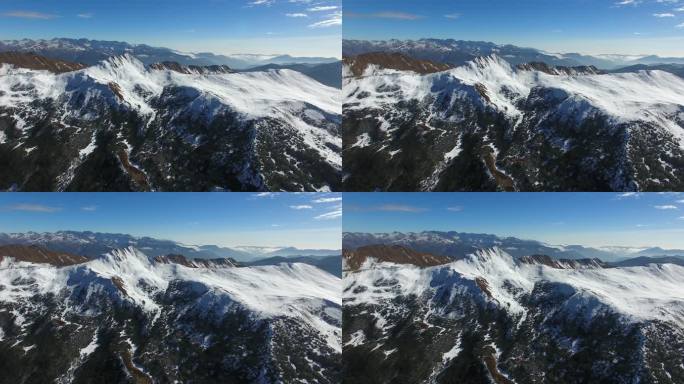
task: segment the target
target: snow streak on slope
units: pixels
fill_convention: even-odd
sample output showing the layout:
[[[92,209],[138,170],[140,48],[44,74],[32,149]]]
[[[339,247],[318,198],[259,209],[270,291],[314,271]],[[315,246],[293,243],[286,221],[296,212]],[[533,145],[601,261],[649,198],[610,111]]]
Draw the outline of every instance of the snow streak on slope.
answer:
[[[59,268],[48,265],[17,262],[5,257],[0,264],[0,281],[17,285],[0,291],[0,303],[20,303],[37,295],[53,294],[57,296],[64,294],[68,297],[76,290],[87,290],[91,295],[106,289],[121,300],[129,302],[154,315],[161,310],[156,297],[166,291],[172,281],[192,282],[199,290],[208,289],[193,305],[199,314],[221,317],[237,309],[244,309],[263,319],[285,317],[297,319],[318,332],[336,352],[341,352],[341,314],[340,279],[313,266],[297,263],[272,266],[236,268],[190,268],[177,264],[157,264],[137,249],[131,247],[110,252],[98,259],[75,266]],[[67,303],[73,311],[80,303]],[[332,324],[325,318],[331,318],[338,324]],[[28,285],[21,282],[36,281]]]
[[[407,296],[431,297],[437,288],[447,286],[452,290],[451,298],[458,297],[459,293],[472,292],[475,284],[479,286],[481,299],[490,301],[516,315],[523,315],[526,311],[523,302],[525,296],[531,294],[535,284],[546,282],[558,284],[556,289],[571,289],[573,293],[562,308],[572,315],[588,309],[588,316],[593,316],[606,311],[615,312],[632,321],[663,320],[684,328],[684,267],[672,264],[653,264],[643,267],[565,269],[556,269],[547,266],[521,263],[499,248],[478,251],[464,259],[446,265],[429,268],[422,268],[369,261],[357,272],[347,274],[344,280],[345,292],[349,292],[351,287],[365,286],[370,289],[354,289],[355,293],[344,297],[345,303],[352,305],[385,303],[398,295]],[[397,281],[396,285],[386,289],[375,287],[375,281]]]

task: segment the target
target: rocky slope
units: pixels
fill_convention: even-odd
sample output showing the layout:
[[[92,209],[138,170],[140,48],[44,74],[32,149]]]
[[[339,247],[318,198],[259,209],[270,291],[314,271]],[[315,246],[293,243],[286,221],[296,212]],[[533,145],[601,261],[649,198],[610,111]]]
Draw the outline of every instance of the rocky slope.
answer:
[[[0,366],[3,382],[22,383],[51,382],[63,383],[114,382],[128,383],[187,382],[262,383],[287,382],[336,383],[340,381],[341,326],[340,279],[317,268],[303,264],[282,264],[275,266],[237,268],[227,264],[220,265],[192,262],[178,256],[150,258],[133,247],[114,251],[88,262],[62,267],[3,257],[0,266]]]
[[[423,267],[368,261],[357,272],[347,272],[344,279],[343,356],[345,383],[452,383],[456,382],[505,384],[541,382],[678,383],[684,380],[684,292],[680,289],[684,276],[684,267],[670,264],[654,264],[644,267],[607,268],[594,263],[548,265],[545,258],[537,257],[519,261],[497,248],[478,251],[461,260],[435,267]]]
[[[92,67],[66,73],[56,74],[4,64],[0,66],[0,162],[6,165],[0,173],[0,189],[31,191],[201,191],[224,190],[239,191],[262,190],[311,191],[339,189],[341,161],[340,109],[339,92],[295,71],[283,70],[232,74],[226,67],[188,67],[175,63],[163,63],[148,67],[131,55],[110,58]]]
[[[426,74],[369,66],[361,76],[354,75],[349,66],[345,66],[343,141],[345,190],[372,191],[471,191],[475,190],[524,191],[633,191],[676,190],[684,188],[684,80],[667,72],[653,71],[619,74],[603,74],[594,67],[558,68],[538,63],[514,67],[497,55],[478,58],[452,70]]]
[[[406,247],[395,245],[370,245],[351,250],[347,249],[343,250],[343,260],[345,264],[343,269],[349,271],[356,271],[370,259],[378,262],[382,262],[398,264],[409,264],[424,267],[440,265],[448,263],[452,260],[445,256],[432,255],[428,253],[418,252]]]

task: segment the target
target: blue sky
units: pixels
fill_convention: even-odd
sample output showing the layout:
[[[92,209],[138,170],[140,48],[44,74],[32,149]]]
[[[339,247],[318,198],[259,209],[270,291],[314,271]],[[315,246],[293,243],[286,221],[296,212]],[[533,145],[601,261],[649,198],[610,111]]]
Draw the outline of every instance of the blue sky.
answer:
[[[341,0],[168,0],[164,1],[150,0],[87,1],[83,0],[2,0],[0,4],[0,39],[39,38],[68,37],[123,41],[167,47],[184,51],[197,52],[205,51],[224,54],[247,53],[337,57],[341,56]]]
[[[430,230],[488,233],[543,241],[555,244],[577,244],[591,246],[655,246],[684,249],[684,194],[549,193],[394,193],[376,194],[344,193],[344,231],[353,232],[415,232]]]
[[[333,193],[265,193],[259,194],[237,193],[5,193],[0,195],[0,232],[51,232],[61,230],[70,230],[121,233],[167,239],[198,245],[211,244],[226,246],[248,245],[253,246],[295,246],[299,248],[318,248],[341,249],[341,195]]]
[[[577,52],[591,54],[658,54],[662,56],[684,56],[684,0],[523,0],[519,1],[503,0],[462,0],[458,1],[428,0],[415,1],[411,0],[344,0],[344,39],[413,39],[426,37],[492,41],[496,43],[506,43],[543,49],[552,52]]]

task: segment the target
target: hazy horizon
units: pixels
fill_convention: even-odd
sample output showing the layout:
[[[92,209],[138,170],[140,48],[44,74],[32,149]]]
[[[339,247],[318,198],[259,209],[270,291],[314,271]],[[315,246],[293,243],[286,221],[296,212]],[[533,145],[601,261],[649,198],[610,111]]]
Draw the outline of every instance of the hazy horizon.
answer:
[[[343,232],[387,233],[395,232],[451,231],[482,234],[493,234],[498,236],[540,241],[552,245],[579,245],[596,248],[605,247],[630,247],[635,248],[658,247],[669,249],[684,249],[684,196],[677,193],[660,194],[620,193],[431,193],[427,196],[408,193],[392,193],[388,194],[345,194],[345,203]]]
[[[0,233],[53,232],[64,230],[127,234],[137,237],[147,237],[170,240],[190,245],[215,245],[225,247],[249,246],[288,247],[337,250],[341,248],[341,195],[337,193],[172,193],[34,193],[30,194],[3,194],[0,198]]]

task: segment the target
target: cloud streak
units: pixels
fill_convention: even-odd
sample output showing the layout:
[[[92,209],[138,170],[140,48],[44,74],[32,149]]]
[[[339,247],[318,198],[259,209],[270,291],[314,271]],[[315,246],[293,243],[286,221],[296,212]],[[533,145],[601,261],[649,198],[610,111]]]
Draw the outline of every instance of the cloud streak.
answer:
[[[7,12],[0,14],[1,15],[7,17],[19,18],[28,19],[34,19],[47,20],[54,19],[60,17],[57,15],[39,12],[27,11],[10,11],[12,12]]]
[[[48,206],[39,204],[15,204],[7,207],[9,210],[16,211],[32,212],[41,213],[52,213],[56,212],[61,211],[61,208],[57,207]]]
[[[367,13],[346,12],[345,17],[356,18],[379,18],[383,19],[406,20],[416,20],[424,18],[423,16],[411,13],[390,11],[385,12]]]

